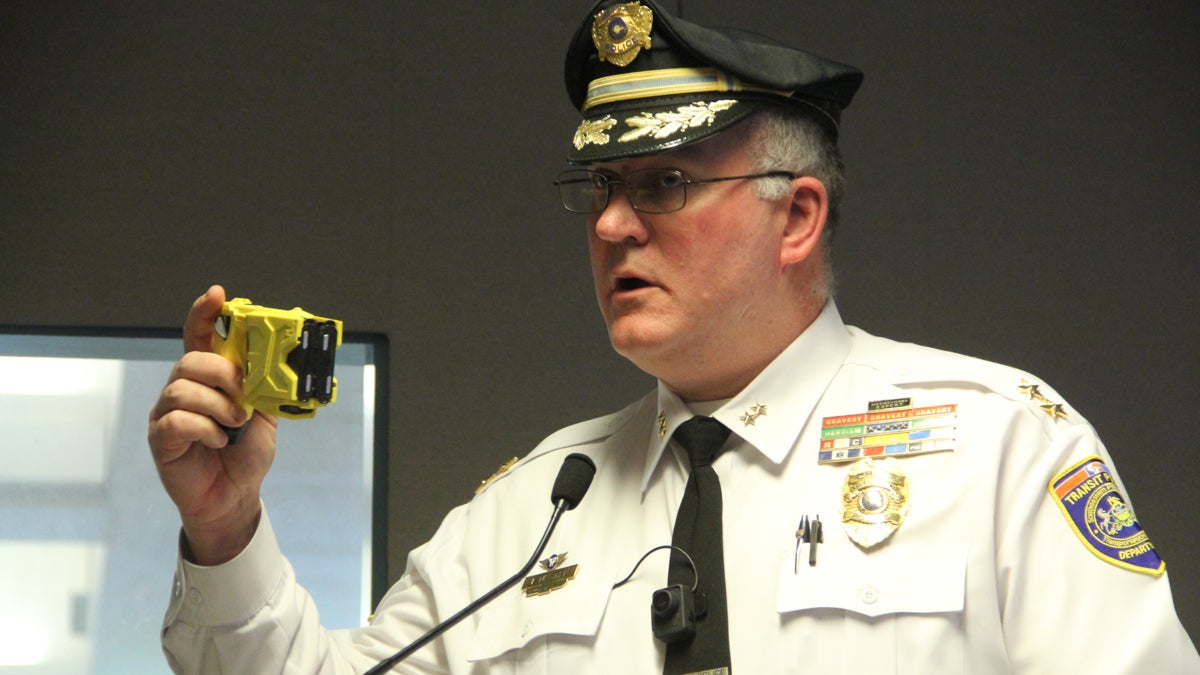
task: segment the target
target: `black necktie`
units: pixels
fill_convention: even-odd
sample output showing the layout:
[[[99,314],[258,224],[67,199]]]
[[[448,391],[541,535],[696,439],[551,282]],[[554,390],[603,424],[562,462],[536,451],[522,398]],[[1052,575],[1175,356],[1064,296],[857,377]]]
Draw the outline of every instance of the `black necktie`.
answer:
[[[722,500],[719,480],[711,465],[730,434],[730,430],[714,418],[697,416],[682,424],[673,436],[687,451],[692,467],[675,523],[672,544],[688,553],[696,565],[694,572],[679,551],[672,550],[668,579],[668,584],[682,584],[690,588],[693,581],[698,581],[697,602],[705,610],[695,623],[696,633],[692,639],[668,644],[663,675],[680,675],[699,672],[712,673],[727,673],[731,663],[729,647],[722,536]]]

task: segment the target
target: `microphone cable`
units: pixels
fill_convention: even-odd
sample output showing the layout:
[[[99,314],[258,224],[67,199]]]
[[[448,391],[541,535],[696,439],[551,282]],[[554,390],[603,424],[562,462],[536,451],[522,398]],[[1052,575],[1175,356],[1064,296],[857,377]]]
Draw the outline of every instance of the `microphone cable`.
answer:
[[[519,571],[444,621],[438,624],[416,640],[370,669],[363,675],[381,675],[403,660],[482,607],[523,578],[533,567],[543,552],[563,512],[575,508],[589,488],[596,469],[594,462],[588,456],[578,453],[572,453],[564,461],[556,478],[551,494],[551,499],[555,506],[547,527],[530,559]]]
[[[669,544],[657,546],[646,552],[635,564],[633,568],[626,577],[612,586],[614,590],[624,585],[630,581],[640,566],[650,555],[659,550],[670,549],[678,552],[685,558],[693,573],[694,580],[691,589],[694,593],[698,587],[698,573],[696,565],[690,556],[683,548]]]

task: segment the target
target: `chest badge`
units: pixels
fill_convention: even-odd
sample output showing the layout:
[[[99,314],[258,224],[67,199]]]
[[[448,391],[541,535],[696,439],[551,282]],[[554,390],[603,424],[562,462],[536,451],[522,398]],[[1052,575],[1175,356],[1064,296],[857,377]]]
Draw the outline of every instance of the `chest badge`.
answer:
[[[567,552],[554,554],[540,561],[539,566],[546,571],[539,574],[532,575],[524,579],[522,586],[523,593],[528,597],[547,594],[562,587],[575,578],[579,564],[563,566],[567,558]]]
[[[893,458],[875,459],[863,458],[851,466],[842,489],[842,525],[850,539],[863,548],[870,548],[890,537],[903,522],[909,512],[909,487],[907,478],[898,461]]]

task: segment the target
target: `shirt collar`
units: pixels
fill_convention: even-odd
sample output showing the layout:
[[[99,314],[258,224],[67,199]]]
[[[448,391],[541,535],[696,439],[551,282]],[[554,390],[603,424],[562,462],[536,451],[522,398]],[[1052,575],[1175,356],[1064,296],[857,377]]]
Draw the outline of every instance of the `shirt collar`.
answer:
[[[786,458],[820,398],[850,351],[852,338],[835,305],[831,299],[811,325],[787,347],[742,391],[724,403],[711,414],[774,463],[779,464]],[[643,494],[676,428],[695,413],[659,380],[657,394],[659,414],[646,432],[649,438],[642,484]]]

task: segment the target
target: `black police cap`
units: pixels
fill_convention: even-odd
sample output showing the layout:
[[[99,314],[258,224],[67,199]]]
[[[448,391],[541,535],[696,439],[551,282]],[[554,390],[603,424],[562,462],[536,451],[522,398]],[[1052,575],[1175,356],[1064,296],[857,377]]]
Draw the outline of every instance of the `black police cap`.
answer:
[[[864,77],[859,69],[789,47],[770,38],[746,31],[708,28],[673,16],[653,1],[623,2],[601,0],[588,14],[569,46],[565,66],[566,86],[573,105],[584,115],[566,159],[574,163],[605,161],[663,151],[689,144],[723,131],[767,105],[789,106],[811,115],[836,141],[841,110],[848,106]]]

